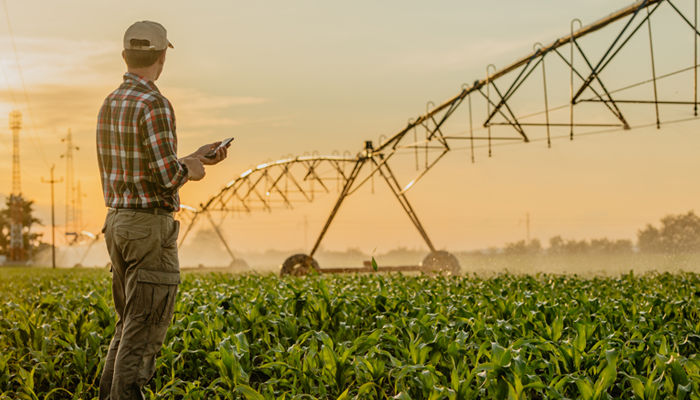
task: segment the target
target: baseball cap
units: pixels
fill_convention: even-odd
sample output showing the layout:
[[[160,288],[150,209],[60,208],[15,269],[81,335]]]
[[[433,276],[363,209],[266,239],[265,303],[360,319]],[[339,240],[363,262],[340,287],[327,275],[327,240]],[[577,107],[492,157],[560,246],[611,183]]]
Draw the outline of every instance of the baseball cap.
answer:
[[[166,49],[166,47],[175,48],[167,39],[167,31],[161,24],[151,21],[138,21],[131,25],[126,31],[124,35],[124,50],[152,50],[157,51]]]

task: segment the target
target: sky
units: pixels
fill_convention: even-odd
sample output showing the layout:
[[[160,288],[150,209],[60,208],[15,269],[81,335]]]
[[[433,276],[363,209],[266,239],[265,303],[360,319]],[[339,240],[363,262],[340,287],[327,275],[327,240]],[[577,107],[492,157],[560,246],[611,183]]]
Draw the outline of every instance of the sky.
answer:
[[[458,93],[463,83],[483,78],[487,63],[502,67],[530,53],[535,42],[547,43],[567,33],[572,17],[587,24],[629,4],[621,0],[557,1],[356,1],[352,2],[128,1],[115,2],[4,0],[0,30],[0,194],[7,195],[11,187],[11,137],[6,118],[11,109],[21,109],[24,119],[21,141],[22,190],[25,197],[35,201],[38,216],[46,225],[50,219],[49,185],[41,183],[55,164],[57,178],[66,177],[65,144],[60,141],[70,128],[79,150],[75,153],[75,178],[82,184],[84,230],[99,232],[106,212],[100,187],[94,144],[96,117],[103,98],[120,84],[125,67],[120,55],[124,30],[134,21],[146,19],[163,23],[175,48],[168,51],[165,69],[157,84],[176,109],[180,157],[203,144],[235,136],[227,161],[207,169],[206,180],[187,184],[181,191],[182,203],[197,206],[250,166],[292,155],[360,151],[363,141],[391,135],[424,110],[428,100],[439,104]],[[698,120],[585,137],[574,141],[555,141],[549,150],[542,142],[495,148],[491,159],[479,148],[475,165],[464,147],[451,152],[407,194],[437,248],[464,250],[496,246],[526,238],[525,215],[530,214],[530,236],[546,242],[555,235],[579,239],[603,237],[634,239],[638,230],[666,215],[695,210],[700,192],[696,180],[700,159],[696,156]],[[384,251],[394,247],[426,248],[388,190],[377,181],[373,193],[368,185],[346,201],[322,245],[330,249],[359,248],[367,252]],[[237,216],[221,225],[232,248],[244,251],[309,248],[331,209],[335,192],[294,209]],[[653,17],[657,75],[693,65],[692,33],[667,9]],[[643,30],[605,75],[613,89],[651,77],[647,32]],[[565,104],[569,92],[568,72],[547,60],[551,104]],[[665,80],[658,95],[670,100],[688,100],[692,94],[692,73]],[[542,110],[542,83],[524,87],[521,96],[514,100],[523,112]],[[654,123],[653,106],[624,106],[633,126]],[[693,118],[691,107],[665,106],[661,109],[663,121]],[[604,32],[583,41],[596,60],[612,36]],[[56,186],[57,223],[64,223],[65,184]],[[412,158],[397,170],[403,179],[410,179]],[[568,111],[551,114],[566,121]],[[680,1],[680,8],[692,7],[691,1]],[[651,85],[639,89],[649,98]]]

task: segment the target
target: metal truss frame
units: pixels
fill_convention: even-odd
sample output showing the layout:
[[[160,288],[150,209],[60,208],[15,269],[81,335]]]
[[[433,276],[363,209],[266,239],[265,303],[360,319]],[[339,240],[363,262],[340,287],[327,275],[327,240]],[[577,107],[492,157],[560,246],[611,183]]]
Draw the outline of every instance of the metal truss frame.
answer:
[[[180,239],[180,246],[182,244],[199,218],[205,216],[233,260],[237,259],[225,240],[220,227],[224,217],[229,214],[242,212],[249,213],[256,211],[272,211],[276,208],[293,208],[294,204],[301,202],[313,202],[318,193],[331,193],[334,181],[338,190],[343,186],[354,172],[348,171],[351,166],[357,166],[360,159],[357,157],[329,155],[331,156],[302,156],[263,163],[245,171],[238,177],[232,180],[215,195],[197,209],[183,205],[184,212],[179,213],[185,217],[186,228]],[[212,212],[217,214],[219,223],[212,216]]]
[[[363,150],[355,156],[304,156],[265,163],[246,171],[203,204],[192,217],[180,243],[184,241],[199,215],[205,214],[233,259],[233,254],[210,213],[216,211],[225,214],[234,211],[250,212],[258,209],[269,211],[278,206],[291,208],[296,201],[313,201],[316,192],[330,193],[333,180],[338,188],[338,197],[309,254],[315,254],[345,199],[376,176],[383,179],[431,251],[436,249],[405,194],[453,148],[457,141],[468,141],[473,163],[475,142],[485,141],[491,158],[493,141],[532,141],[527,131],[531,127],[545,127],[547,144],[551,146],[550,127],[569,127],[569,140],[575,139],[575,128],[596,127],[628,130],[632,127],[618,105],[625,103],[654,105],[657,129],[661,126],[659,105],[693,105],[693,112],[697,117],[697,39],[700,34],[697,28],[697,0],[693,0],[695,15],[690,19],[670,0],[641,0],[585,27],[576,18],[570,22],[570,32],[547,45],[536,43],[531,53],[500,70],[492,65],[486,66],[486,77],[464,86],[458,94],[436,107],[429,101],[425,113],[409,121],[405,127],[376,145],[366,140]],[[691,67],[660,76],[656,74],[652,32],[652,17],[664,3],[691,29],[694,40],[694,63]],[[616,90],[610,90],[601,75],[633,37],[640,34],[647,27],[652,75],[649,80]],[[548,98],[546,63],[550,59],[561,61],[569,70],[569,121],[550,122],[551,109]],[[544,122],[523,122],[524,117],[517,114],[511,100],[537,69],[541,69],[544,110]],[[693,100],[659,100],[656,83],[663,78],[691,69],[693,73]],[[613,29],[619,20],[622,26],[599,58],[594,59],[583,49],[580,38],[605,28]],[[417,175],[404,186],[400,183],[389,164],[397,153],[407,151],[415,154]],[[574,117],[576,106],[584,103],[597,103],[618,122],[606,123]],[[469,117],[468,135],[449,135],[444,132],[445,124],[465,103]],[[472,95],[485,103],[487,114],[482,124],[487,131],[487,136],[474,136],[472,105]],[[622,90],[648,83],[653,83],[653,99],[621,99],[614,96]],[[491,126],[511,126],[515,135],[492,136]],[[425,165],[419,168],[418,155],[421,150],[425,152]],[[335,174],[331,176],[318,173],[324,166]],[[418,140],[418,129],[426,131],[424,139]],[[428,151],[438,155],[429,162]],[[567,58],[565,48],[569,50]]]

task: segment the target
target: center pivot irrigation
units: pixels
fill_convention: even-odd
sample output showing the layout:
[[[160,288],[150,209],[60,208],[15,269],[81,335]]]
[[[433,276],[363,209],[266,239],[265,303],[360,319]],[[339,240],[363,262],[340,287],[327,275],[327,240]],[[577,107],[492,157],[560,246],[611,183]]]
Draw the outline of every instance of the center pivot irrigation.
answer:
[[[313,201],[317,194],[337,191],[338,197],[309,254],[291,255],[282,265],[281,274],[303,275],[311,271],[322,273],[425,270],[457,273],[461,270],[457,259],[451,254],[437,249],[406,195],[447,153],[466,142],[471,161],[475,162],[475,149],[485,147],[490,158],[497,143],[513,142],[523,143],[545,141],[550,148],[554,138],[574,140],[575,136],[633,129],[628,120],[634,112],[630,107],[653,106],[656,127],[681,120],[662,120],[663,107],[673,106],[692,107],[693,117],[697,117],[697,37],[697,0],[683,2],[684,9],[670,0],[643,0],[635,3],[584,27],[578,19],[571,20],[570,32],[547,45],[535,44],[531,53],[500,70],[492,65],[487,66],[485,78],[463,86],[457,95],[437,106],[429,102],[424,113],[408,122],[404,128],[377,143],[365,141],[361,151],[354,156],[350,153],[323,156],[318,154],[289,158],[261,164],[242,173],[196,210],[189,208],[185,211],[187,227],[181,239],[181,245],[197,221],[203,217],[209,221],[231,257],[236,259],[221,232],[222,219],[234,212],[271,211],[275,208],[292,208],[295,203]],[[375,178],[383,180],[430,250],[419,266],[378,267],[368,262],[361,268],[320,268],[314,256],[344,201],[369,181],[373,186]],[[654,33],[658,33],[664,46],[673,46],[676,52],[691,53],[683,66],[665,67],[664,74],[656,74],[660,67],[655,58]],[[392,167],[397,165],[396,155],[408,153],[414,157],[416,174],[406,184],[400,182]],[[661,83],[678,84],[678,78],[688,93],[672,90],[662,91]],[[652,23],[658,17],[675,28],[654,31]],[[477,113],[485,116],[480,128],[475,129],[473,122]],[[531,112],[533,103],[543,104],[544,111]],[[626,82],[613,90],[608,87],[613,82]],[[560,99],[563,104],[551,107],[551,99]],[[636,67],[625,71],[630,62]],[[589,36],[591,41],[583,43],[583,38]]]

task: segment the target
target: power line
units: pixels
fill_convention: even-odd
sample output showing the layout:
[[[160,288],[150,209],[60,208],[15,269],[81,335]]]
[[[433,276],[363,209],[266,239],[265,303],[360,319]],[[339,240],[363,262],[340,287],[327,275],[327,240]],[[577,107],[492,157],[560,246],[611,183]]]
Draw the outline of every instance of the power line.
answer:
[[[48,168],[49,164],[43,150],[42,146],[35,141],[34,135],[36,131],[34,121],[32,109],[25,83],[23,72],[19,59],[13,31],[12,29],[6,0],[3,0],[3,5],[8,31],[10,37],[14,55],[23,91],[30,122],[30,140],[33,146],[36,148],[44,163]],[[9,86],[9,80],[8,82],[8,88]]]
[[[17,103],[13,92],[10,86],[8,77],[2,65],[0,65],[0,71],[1,71],[5,81],[7,87],[7,91],[10,95],[10,97],[13,107],[13,109],[17,110]],[[12,147],[3,141],[3,146],[4,144],[6,148],[10,148]]]
[[[14,92],[11,87],[10,82],[4,67],[3,67],[1,63],[0,64],[0,72],[1,72],[5,82],[7,89],[7,93],[9,93],[11,102],[12,102],[13,109],[18,109],[16,98]],[[11,147],[12,146],[7,145],[3,140],[3,144],[7,147]]]
[[[10,98],[14,108],[17,108],[17,102],[14,93],[11,88],[7,74],[5,70],[0,63],[0,71],[1,71],[7,87],[7,90],[10,96]]]

